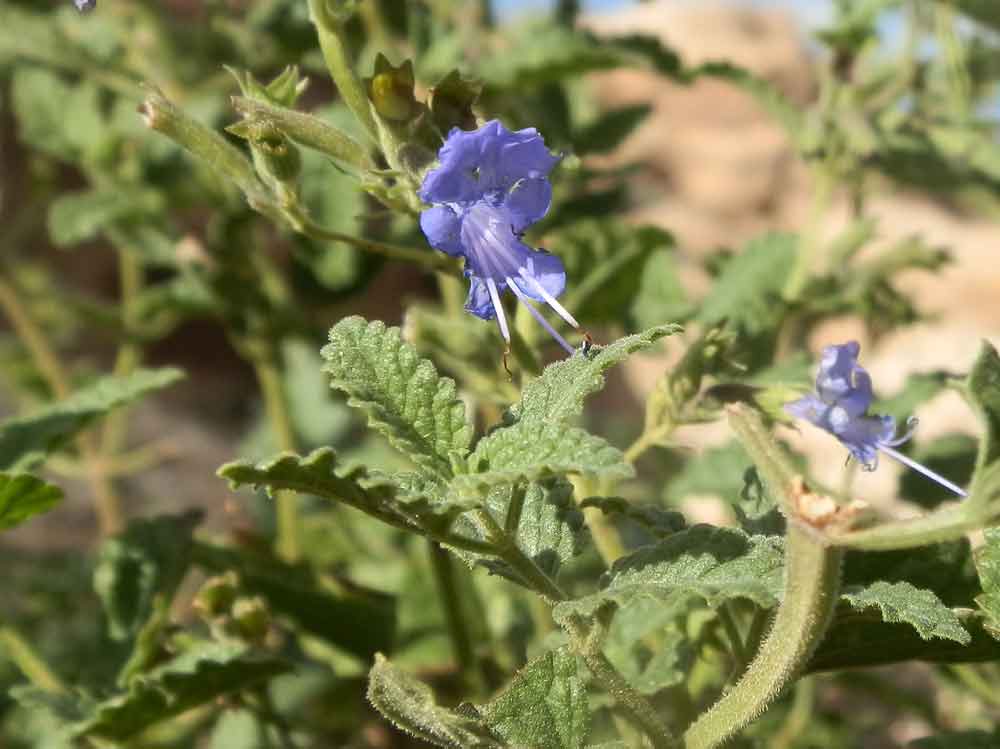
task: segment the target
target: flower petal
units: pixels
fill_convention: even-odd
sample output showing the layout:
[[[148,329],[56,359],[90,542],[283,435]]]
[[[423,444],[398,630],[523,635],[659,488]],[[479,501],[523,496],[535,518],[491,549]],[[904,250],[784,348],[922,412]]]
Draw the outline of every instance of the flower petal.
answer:
[[[496,314],[492,302],[487,285],[483,279],[474,276],[470,278],[470,286],[468,296],[465,305],[465,310],[478,317],[485,320],[489,320],[494,318]]]
[[[830,407],[815,395],[810,393],[797,400],[788,403],[784,405],[784,410],[793,417],[803,419],[821,428],[826,429],[824,418],[824,414]]]
[[[838,438],[863,465],[867,468],[877,462],[877,452],[881,443],[891,441],[896,431],[896,425],[893,417],[885,415],[877,415],[853,418],[848,421],[835,433]]]
[[[510,214],[514,231],[521,232],[544,216],[550,206],[552,195],[552,186],[546,178],[528,178],[518,181],[511,189],[504,201],[504,206]]]
[[[420,226],[425,236],[432,247],[453,256],[458,256],[464,253],[461,237],[462,219],[447,205],[438,205],[423,211],[420,215]]]
[[[531,281],[537,282],[551,297],[558,297],[565,289],[566,275],[564,266],[560,258],[543,250],[529,250],[529,254],[525,257],[524,264],[517,277],[525,280],[518,285],[528,297],[540,301],[547,301]]]

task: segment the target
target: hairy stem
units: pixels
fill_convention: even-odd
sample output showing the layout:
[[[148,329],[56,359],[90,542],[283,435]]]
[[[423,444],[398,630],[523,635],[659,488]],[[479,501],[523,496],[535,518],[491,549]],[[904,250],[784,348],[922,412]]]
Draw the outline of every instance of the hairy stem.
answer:
[[[786,570],[785,591],[770,633],[739,682],[684,733],[684,749],[710,749],[721,745],[761,715],[793,681],[825,634],[839,595],[842,550],[828,547],[814,530],[790,518],[786,540]]]

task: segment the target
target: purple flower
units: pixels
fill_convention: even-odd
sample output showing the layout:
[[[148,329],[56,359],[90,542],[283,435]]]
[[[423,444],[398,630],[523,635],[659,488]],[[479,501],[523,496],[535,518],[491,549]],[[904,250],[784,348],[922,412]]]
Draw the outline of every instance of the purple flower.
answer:
[[[887,415],[868,415],[867,411],[873,399],[871,378],[865,369],[857,363],[861,346],[854,340],[843,344],[827,346],[824,350],[816,380],[816,391],[784,406],[786,412],[794,417],[804,419],[834,435],[861,464],[864,470],[873,471],[877,468],[880,451],[925,475],[962,496],[966,496],[965,492],[954,484],[893,449],[909,439],[916,425],[916,418],[910,418],[907,423],[909,430],[901,437],[896,437],[897,426],[894,418]]]
[[[520,241],[524,231],[548,212],[552,191],[547,176],[559,159],[551,155],[534,127],[511,132],[495,119],[472,132],[453,127],[438,155],[439,165],[426,174],[419,193],[421,200],[434,206],[422,212],[419,223],[429,243],[438,250],[465,259],[464,273],[471,281],[466,310],[486,320],[496,318],[502,336],[510,345],[509,327],[500,298],[508,288],[550,334],[572,355],[574,349],[544,318],[531,302],[544,302],[574,328],[580,327],[571,314],[556,300],[565,287],[566,274],[561,259],[542,250],[533,249]]]

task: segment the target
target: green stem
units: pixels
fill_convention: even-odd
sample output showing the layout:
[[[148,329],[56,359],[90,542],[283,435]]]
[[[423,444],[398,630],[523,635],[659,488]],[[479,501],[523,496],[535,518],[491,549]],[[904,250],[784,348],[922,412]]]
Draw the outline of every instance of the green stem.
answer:
[[[276,353],[271,351],[268,355],[256,358],[253,363],[268,419],[280,449],[284,451],[296,451],[296,441],[288,410],[281,377],[278,366]],[[292,491],[281,491],[276,493],[277,517],[277,530],[276,549],[279,557],[291,563],[297,562],[301,557],[301,532],[297,498]]]
[[[784,596],[776,614],[772,630],[740,681],[686,731],[684,737],[684,749],[710,749],[720,746],[757,718],[775,701],[801,670],[825,634],[839,595],[842,550],[827,547],[815,530],[790,518],[786,538],[786,575]]]
[[[409,247],[378,242],[352,236],[329,230],[319,226],[301,212],[293,209],[287,209],[286,216],[296,231],[319,240],[342,242],[356,248],[394,260],[417,263],[434,270],[460,277],[461,272],[456,262],[445,255],[434,250]]]
[[[429,555],[434,575],[443,606],[445,620],[455,657],[463,682],[476,691],[481,691],[483,682],[479,671],[471,637],[463,610],[462,599],[453,562],[448,552],[435,541],[428,540]]]
[[[60,400],[68,397],[72,391],[72,384],[68,374],[44,332],[32,317],[14,285],[8,279],[0,277],[0,306],[19,340],[29,352],[33,362],[54,395]],[[91,432],[85,432],[78,437],[77,444],[84,463],[95,502],[95,510],[101,535],[105,537],[116,533],[123,529],[124,523],[120,500],[110,479],[103,468],[98,446]]]
[[[528,587],[554,602],[567,600],[567,596],[551,578],[547,575],[528,557],[519,549],[513,539],[497,522],[487,509],[474,510],[473,515],[479,523],[486,537],[493,545],[493,552],[507,563],[521,578]]]
[[[979,518],[969,516],[964,505],[939,510],[924,516],[886,523],[870,528],[832,536],[832,542],[839,546],[874,551],[884,551],[918,547],[955,539],[983,525]]]
[[[815,256],[822,245],[821,231],[823,219],[829,208],[834,190],[834,180],[822,163],[814,172],[816,183],[809,221],[805,236],[800,241],[793,266],[787,280],[782,296],[787,302],[794,302],[798,300],[808,282],[815,260]]]
[[[589,631],[579,618],[572,617],[564,623],[577,651],[583,658],[588,668],[597,680],[636,725],[646,734],[657,749],[670,749],[679,745],[649,700],[635,690],[609,661],[603,651],[605,629],[598,617]]]
[[[625,450],[624,455],[625,462],[634,465],[638,458],[650,448],[660,443],[673,432],[675,426],[672,420],[667,420],[657,426],[650,429],[645,429],[641,435]]]
[[[37,654],[30,645],[12,627],[1,627],[0,632],[0,646],[12,663],[14,663],[31,683],[49,693],[61,693],[67,690],[59,678]]]
[[[326,0],[308,0],[310,18],[317,30],[320,46],[330,74],[343,100],[373,140],[379,142],[377,126],[371,111],[369,99],[363,83],[356,74],[346,46],[342,24],[329,9]]]

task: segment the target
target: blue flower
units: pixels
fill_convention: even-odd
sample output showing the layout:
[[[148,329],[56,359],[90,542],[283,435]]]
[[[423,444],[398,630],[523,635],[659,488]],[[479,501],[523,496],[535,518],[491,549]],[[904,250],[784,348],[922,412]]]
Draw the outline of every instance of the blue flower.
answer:
[[[962,496],[966,496],[965,492],[952,483],[893,449],[909,439],[916,425],[915,417],[908,420],[909,431],[901,437],[896,437],[897,426],[894,418],[887,415],[871,415],[867,413],[873,399],[871,378],[865,369],[857,363],[861,346],[855,340],[843,344],[827,346],[824,350],[816,380],[816,391],[784,406],[786,412],[794,417],[804,419],[837,437],[867,472],[877,468],[880,451],[925,475]]]
[[[422,201],[433,205],[420,215],[421,228],[431,246],[445,253],[465,258],[465,274],[471,282],[465,310],[485,320],[496,318],[502,337],[510,344],[508,324],[500,298],[508,288],[550,334],[572,355],[574,349],[544,318],[531,302],[544,302],[575,329],[580,325],[556,299],[565,288],[566,275],[561,259],[544,251],[534,249],[520,241],[524,231],[547,213],[553,193],[547,176],[558,160],[548,150],[534,127],[512,132],[494,119],[473,132],[453,127],[438,155],[439,165],[427,173],[418,194]]]

